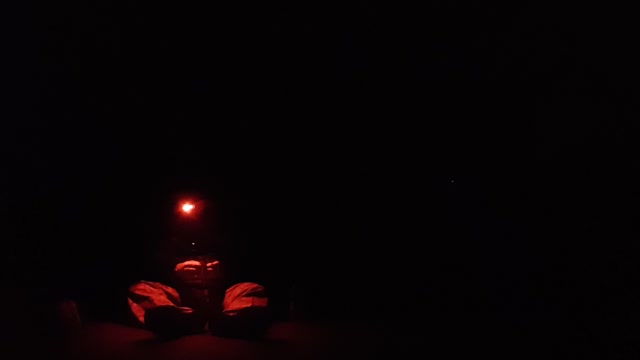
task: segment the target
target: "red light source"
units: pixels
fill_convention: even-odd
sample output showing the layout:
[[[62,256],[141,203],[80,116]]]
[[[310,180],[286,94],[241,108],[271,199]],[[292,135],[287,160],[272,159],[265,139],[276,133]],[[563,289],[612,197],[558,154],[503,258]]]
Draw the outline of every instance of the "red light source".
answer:
[[[184,213],[189,214],[195,207],[196,206],[190,203],[184,203],[181,207],[181,209]]]

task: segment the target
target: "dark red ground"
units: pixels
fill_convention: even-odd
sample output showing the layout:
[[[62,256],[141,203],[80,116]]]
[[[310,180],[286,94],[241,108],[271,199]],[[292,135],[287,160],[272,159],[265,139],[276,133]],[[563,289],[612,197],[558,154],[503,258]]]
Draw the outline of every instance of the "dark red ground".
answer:
[[[273,326],[266,338],[260,341],[252,341],[237,339],[222,338],[206,334],[186,336],[178,339],[162,342],[157,341],[151,333],[142,329],[133,328],[111,323],[97,323],[86,326],[81,333],[67,341],[62,354],[65,358],[80,359],[193,359],[320,359],[345,358],[364,359],[377,358],[380,354],[382,341],[381,337],[363,327],[351,325],[306,324],[298,323],[278,323]]]

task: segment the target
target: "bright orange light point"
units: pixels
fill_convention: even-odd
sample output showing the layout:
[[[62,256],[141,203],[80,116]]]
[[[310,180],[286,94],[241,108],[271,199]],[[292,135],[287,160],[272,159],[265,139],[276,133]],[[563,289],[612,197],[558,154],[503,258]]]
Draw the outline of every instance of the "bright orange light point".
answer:
[[[182,205],[182,211],[186,213],[190,213],[194,208],[195,207],[194,205],[189,203],[186,203]]]

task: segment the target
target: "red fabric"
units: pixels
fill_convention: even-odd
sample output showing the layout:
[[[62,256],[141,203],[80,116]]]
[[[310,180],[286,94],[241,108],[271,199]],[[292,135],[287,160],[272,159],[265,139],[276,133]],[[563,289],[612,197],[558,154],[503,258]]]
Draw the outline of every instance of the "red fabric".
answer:
[[[144,320],[146,311],[161,306],[171,306],[180,307],[182,303],[180,296],[175,289],[163,284],[157,282],[141,281],[129,287],[129,293],[128,300],[129,308],[139,323],[144,325]],[[222,308],[224,315],[236,315],[244,310],[257,310],[261,313],[262,309],[266,309],[268,305],[268,299],[265,294],[264,287],[258,284],[246,282],[237,284],[226,290]]]
[[[244,309],[253,308],[266,308],[268,304],[268,299],[265,294],[264,287],[258,284],[246,282],[234,285],[227,290],[225,296],[223,303],[223,313],[227,315],[234,315]]]
[[[163,284],[157,282],[141,281],[129,287],[129,292],[128,301],[129,307],[133,314],[140,323],[144,325],[144,315],[147,310],[161,306],[180,306],[181,302],[180,297],[176,290]]]

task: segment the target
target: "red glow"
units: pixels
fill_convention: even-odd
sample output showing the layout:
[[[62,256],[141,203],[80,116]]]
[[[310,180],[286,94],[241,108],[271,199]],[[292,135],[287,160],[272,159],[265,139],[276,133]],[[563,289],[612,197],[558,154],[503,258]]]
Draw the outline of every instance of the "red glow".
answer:
[[[196,206],[190,203],[184,203],[181,207],[181,209],[184,213],[189,214],[195,207]]]

